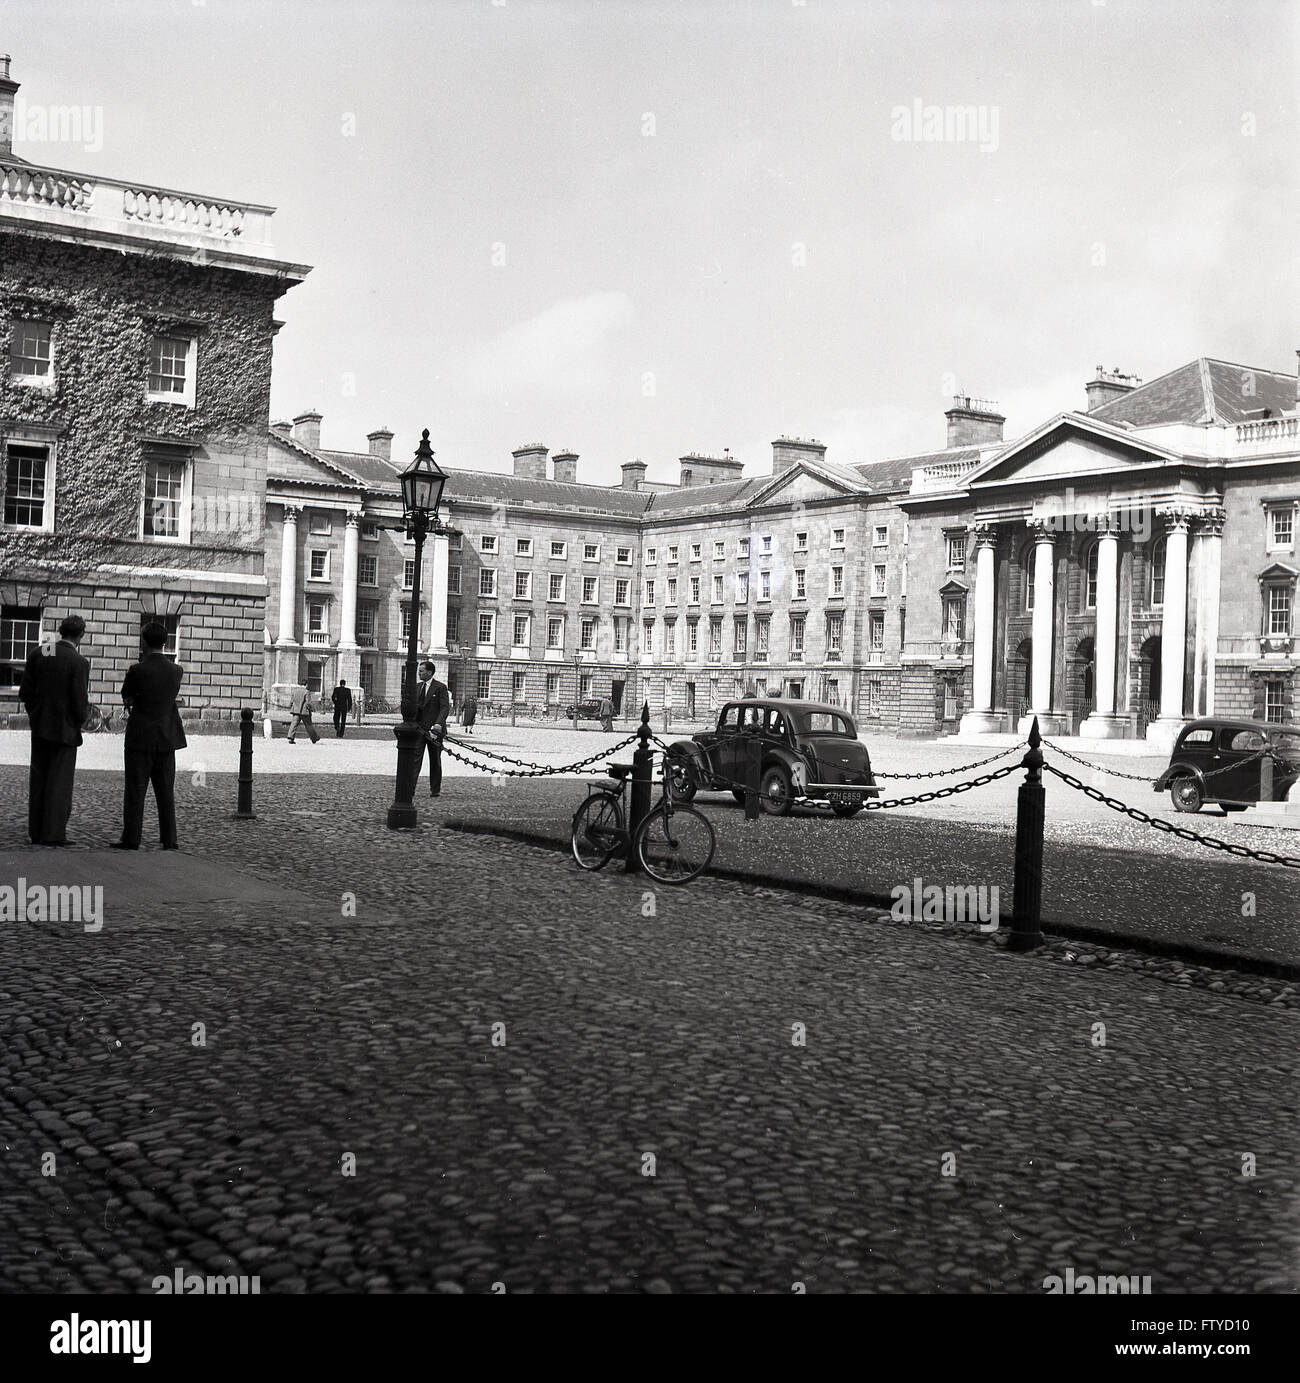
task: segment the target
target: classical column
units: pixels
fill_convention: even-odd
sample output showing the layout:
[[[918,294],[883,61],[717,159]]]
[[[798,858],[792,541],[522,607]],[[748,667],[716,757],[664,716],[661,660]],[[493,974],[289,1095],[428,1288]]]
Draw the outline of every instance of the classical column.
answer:
[[[1177,508],[1161,511],[1165,524],[1164,588],[1161,639],[1161,713],[1158,721],[1148,727],[1147,740],[1169,749],[1185,721],[1183,694],[1186,650],[1189,526],[1189,514]]]
[[[1196,538],[1200,559],[1197,565],[1199,578],[1196,625],[1197,660],[1195,669],[1193,710],[1196,715],[1209,716],[1214,715],[1221,574],[1222,539],[1225,516],[1223,508],[1207,510],[1201,517]]]
[[[359,537],[360,515],[350,511],[345,517],[344,543],[341,606],[341,629],[339,643],[339,649],[353,649],[357,648],[356,635],[356,618],[359,563]]]
[[[448,536],[434,533],[431,537],[432,558],[430,579],[428,586],[428,616],[427,623],[422,630],[426,635],[423,641],[427,651],[444,659],[448,658],[447,631],[449,546]],[[504,611],[507,607],[503,600],[501,607]],[[444,668],[440,664],[439,670],[440,676]],[[504,571],[499,578],[506,579]]]
[[[1115,687],[1118,626],[1118,536],[1105,526],[1100,533],[1097,545],[1097,579],[1094,672],[1094,707],[1079,729],[1081,736],[1091,738],[1123,738],[1127,731],[1127,717],[1115,714]]]
[[[299,511],[297,507],[286,504],[283,509],[281,567],[280,576],[279,624],[278,643],[295,643],[298,557],[297,540]]]
[[[968,530],[975,547],[975,596],[972,675],[973,685],[971,709],[962,717],[961,733],[987,733],[1001,728],[1001,717],[993,715],[993,674],[995,622],[995,578],[997,534],[993,524],[975,523]]]
[[[1045,523],[1033,523],[1035,538],[1032,575],[1034,598],[1032,635],[1031,705],[1022,723],[1026,729],[1036,715],[1040,720],[1040,729],[1046,729],[1045,720],[1051,715],[1052,695],[1054,613],[1054,534]]]

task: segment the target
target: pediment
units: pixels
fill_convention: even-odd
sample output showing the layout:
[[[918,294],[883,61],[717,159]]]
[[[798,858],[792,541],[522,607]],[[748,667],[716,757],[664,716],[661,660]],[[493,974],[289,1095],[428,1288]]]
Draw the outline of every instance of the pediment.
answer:
[[[955,579],[951,579],[939,589],[940,596],[963,596],[969,594],[969,589],[967,585],[962,582]]]
[[[269,474],[277,478],[355,487],[361,483],[359,478],[299,447],[284,444],[277,438],[272,438],[269,449],[268,466]]]
[[[966,477],[971,489],[1028,482],[1071,481],[1090,476],[1109,475],[1159,466],[1183,460],[1177,454],[1110,425],[1097,424],[1079,415],[1062,415],[1012,445]]]
[[[1275,562],[1259,573],[1257,579],[1260,583],[1279,582],[1295,582],[1300,573],[1294,566],[1281,562]]]
[[[845,498],[862,492],[835,477],[815,471],[800,462],[772,480],[747,501],[748,505],[793,504]]]

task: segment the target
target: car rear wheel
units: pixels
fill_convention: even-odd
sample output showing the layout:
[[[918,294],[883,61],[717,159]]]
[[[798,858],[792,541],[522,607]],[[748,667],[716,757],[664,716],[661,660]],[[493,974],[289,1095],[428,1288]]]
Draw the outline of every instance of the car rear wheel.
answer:
[[[770,815],[785,816],[790,813],[793,803],[793,796],[790,773],[781,765],[772,765],[763,772],[760,787],[762,808]]]
[[[668,794],[674,802],[686,804],[692,801],[696,794],[697,788],[687,764],[682,759],[669,759],[665,767]]]
[[[1172,804],[1177,811],[1183,813],[1196,813],[1200,811],[1204,800],[1203,793],[1195,780],[1189,776],[1178,777],[1171,785],[1170,790]]]

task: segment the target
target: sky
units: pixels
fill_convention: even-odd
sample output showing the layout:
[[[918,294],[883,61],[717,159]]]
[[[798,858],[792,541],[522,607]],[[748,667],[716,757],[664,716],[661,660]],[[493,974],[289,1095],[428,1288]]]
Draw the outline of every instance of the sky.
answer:
[[[325,447],[364,451],[369,430],[392,428],[395,459],[412,453],[425,426],[445,467],[505,470],[525,442],[578,451],[580,479],[616,484],[622,460],[643,458],[652,480],[676,481],[680,455],[732,451],[753,475],[768,470],[776,436],[816,437],[845,465],[944,446],[944,411],[957,391],[999,402],[1009,439],[1084,401],[1084,385],[1099,364],[1151,379],[1201,354],[1291,373],[1296,363],[1300,0],[334,0],[0,0],[0,52],[10,52],[28,118],[15,129],[15,150],[32,162],[277,206],[270,231],[277,254],[314,270],[279,301],[272,417],[319,410]],[[64,105],[86,110],[80,141],[41,142],[35,111]]]

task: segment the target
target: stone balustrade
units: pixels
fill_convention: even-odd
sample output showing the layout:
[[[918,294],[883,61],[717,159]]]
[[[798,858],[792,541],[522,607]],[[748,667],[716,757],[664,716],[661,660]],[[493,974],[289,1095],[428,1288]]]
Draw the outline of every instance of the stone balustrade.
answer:
[[[978,458],[963,459],[934,463],[913,470],[910,491],[912,495],[941,492],[954,488],[963,477],[973,471],[980,463]]]

